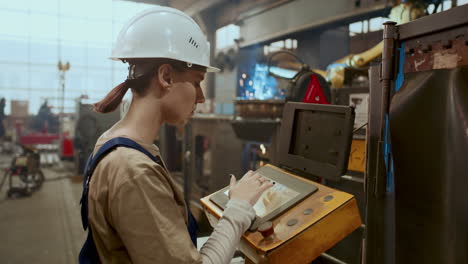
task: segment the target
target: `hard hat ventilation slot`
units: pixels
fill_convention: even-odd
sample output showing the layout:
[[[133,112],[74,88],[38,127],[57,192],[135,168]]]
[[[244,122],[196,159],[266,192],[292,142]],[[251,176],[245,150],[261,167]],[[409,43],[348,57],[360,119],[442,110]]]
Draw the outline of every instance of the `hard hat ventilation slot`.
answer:
[[[190,44],[197,48],[199,47],[198,43],[196,43],[196,41],[191,37],[190,36],[189,42]]]

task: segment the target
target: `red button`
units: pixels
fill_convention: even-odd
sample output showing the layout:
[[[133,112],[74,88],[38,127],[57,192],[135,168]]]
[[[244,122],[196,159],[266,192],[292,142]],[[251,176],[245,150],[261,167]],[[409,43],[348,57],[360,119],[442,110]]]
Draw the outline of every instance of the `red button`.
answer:
[[[262,234],[262,236],[266,238],[274,233],[274,229],[273,225],[271,221],[268,221],[262,224],[258,227],[258,231]]]

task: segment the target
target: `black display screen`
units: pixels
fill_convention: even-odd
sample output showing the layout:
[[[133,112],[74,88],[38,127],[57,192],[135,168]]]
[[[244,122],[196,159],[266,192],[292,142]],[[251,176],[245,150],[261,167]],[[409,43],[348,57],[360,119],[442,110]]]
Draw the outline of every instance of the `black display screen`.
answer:
[[[336,165],[338,160],[338,154],[340,149],[344,127],[344,115],[332,112],[321,112],[301,110],[296,110],[294,113],[294,117],[291,140],[289,148],[289,154],[300,156],[310,160],[312,160],[332,165]]]

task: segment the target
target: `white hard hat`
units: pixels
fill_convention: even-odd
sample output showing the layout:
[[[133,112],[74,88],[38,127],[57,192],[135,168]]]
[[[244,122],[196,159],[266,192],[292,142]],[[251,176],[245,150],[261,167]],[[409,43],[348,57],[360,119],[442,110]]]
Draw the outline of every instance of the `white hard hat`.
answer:
[[[116,60],[123,60],[137,58],[167,58],[185,62],[189,65],[194,64],[206,67],[208,72],[216,72],[220,69],[210,66],[210,45],[198,24],[188,15],[176,9],[167,7],[158,6],[142,12],[130,20],[123,28],[119,34],[112,52],[111,59]]]

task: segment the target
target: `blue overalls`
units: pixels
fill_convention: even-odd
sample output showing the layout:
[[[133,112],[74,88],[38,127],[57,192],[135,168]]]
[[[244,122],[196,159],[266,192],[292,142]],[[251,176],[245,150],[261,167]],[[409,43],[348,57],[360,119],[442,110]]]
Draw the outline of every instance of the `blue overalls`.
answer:
[[[165,168],[159,156],[154,156],[137,143],[127,138],[122,137],[118,137],[110,140],[103,145],[98,151],[95,156],[91,154],[86,164],[84,172],[83,189],[82,197],[80,201],[81,205],[81,217],[84,230],[89,229],[87,238],[79,254],[79,264],[85,264],[100,263],[99,257],[93,238],[91,228],[88,221],[88,201],[89,183],[93,172],[99,161],[108,153],[115,148],[119,146],[136,149],[147,155],[150,158],[164,168]],[[188,206],[187,205],[188,219],[188,231],[195,248],[197,239],[196,234],[198,228],[197,223]]]

